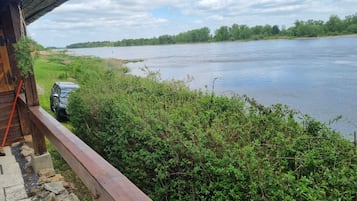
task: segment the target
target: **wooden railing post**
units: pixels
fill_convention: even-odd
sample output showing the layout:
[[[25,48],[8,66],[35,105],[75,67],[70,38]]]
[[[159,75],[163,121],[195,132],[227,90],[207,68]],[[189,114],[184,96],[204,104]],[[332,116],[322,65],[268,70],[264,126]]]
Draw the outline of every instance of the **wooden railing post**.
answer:
[[[44,134],[33,124],[31,124],[32,136],[32,140],[34,152],[35,155],[41,155],[47,152],[47,148],[46,146]]]

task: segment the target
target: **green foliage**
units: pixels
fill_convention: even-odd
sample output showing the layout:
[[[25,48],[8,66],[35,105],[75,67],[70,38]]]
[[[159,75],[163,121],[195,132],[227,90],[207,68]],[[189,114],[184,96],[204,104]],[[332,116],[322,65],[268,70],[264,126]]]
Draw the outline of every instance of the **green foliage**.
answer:
[[[265,26],[258,25],[251,27],[244,25],[233,24],[231,27],[223,26],[214,31],[214,35],[212,37],[209,28],[205,27],[184,32],[174,35],[164,35],[157,37],[145,39],[146,38],[134,39],[125,39],[114,42],[107,41],[97,42],[76,43],[67,46],[67,48],[84,48],[93,47],[116,46],[127,46],[150,45],[159,45],[168,44],[189,43],[206,42],[217,41],[252,40],[301,37],[314,37],[336,35],[353,34],[357,33],[357,14],[346,16],[344,20],[333,14],[326,23],[320,20],[313,20],[301,21],[297,20],[293,26],[287,29],[282,27],[281,31],[278,25],[263,25]]]
[[[27,77],[32,74],[33,74],[32,67],[33,67],[34,57],[30,54],[36,50],[33,42],[29,37],[25,36],[24,36],[20,38],[18,42],[13,45],[15,50],[15,55],[17,62],[19,68],[23,77]]]
[[[187,32],[184,32],[179,34],[174,37],[175,43],[192,43],[203,42],[207,42],[211,40],[210,29],[206,27],[204,27],[204,28],[192,30]]]
[[[140,188],[155,200],[356,200],[357,185],[356,156],[353,145],[337,133],[327,127],[327,125],[307,116],[303,116],[285,106],[279,104],[266,107],[245,96],[225,97],[199,91],[190,91],[184,86],[168,82],[160,83],[157,73],[148,71],[148,78],[141,78],[124,74],[113,69],[98,68],[90,64],[91,58],[88,62],[75,60],[71,63],[73,73],[80,83],[82,87],[70,97],[69,109],[74,130],[76,134],[122,172]]]
[[[38,87],[40,105],[51,114],[55,114],[50,111],[49,98],[50,90],[54,82],[61,80],[64,81],[72,81],[76,78],[81,79],[85,79],[79,74],[74,74],[73,66],[75,66],[78,71],[85,71],[82,69],[86,69],[89,71],[98,72],[99,74],[103,74],[111,69],[115,69],[121,73],[124,73],[128,71],[127,67],[122,66],[123,63],[116,59],[101,59],[90,57],[76,57],[66,54],[66,51],[43,51],[38,55],[38,59],[35,60],[34,70]],[[54,166],[57,172],[64,176],[66,181],[75,184],[75,194],[82,200],[92,200],[92,195],[74,172],[72,172],[70,168],[61,156],[55,149],[56,148],[47,141],[46,140],[48,149],[51,154]],[[69,124],[65,124],[66,127],[70,129],[71,125]]]
[[[160,45],[171,44],[190,43],[207,42],[211,40],[210,29],[206,27],[200,29],[196,29],[185,32],[180,33],[177,35],[162,35],[157,38],[156,37],[149,39],[142,38],[136,39],[124,39],[119,41],[113,42],[108,41],[98,42],[75,43],[67,46],[67,48],[83,48],[113,46],[127,46],[150,45]]]
[[[227,26],[223,26],[221,27],[217,30],[215,31],[215,35],[214,39],[217,41],[226,41],[230,39],[230,37],[229,28]]]
[[[278,26],[276,25],[275,24],[272,28],[272,32],[271,30],[272,35],[276,35],[280,33],[280,30]]]

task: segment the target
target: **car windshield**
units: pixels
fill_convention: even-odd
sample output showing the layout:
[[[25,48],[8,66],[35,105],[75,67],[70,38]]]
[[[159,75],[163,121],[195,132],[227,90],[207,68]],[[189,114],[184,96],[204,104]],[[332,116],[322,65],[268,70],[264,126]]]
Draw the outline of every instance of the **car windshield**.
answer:
[[[69,94],[74,90],[77,88],[62,88],[61,91],[61,96],[60,94],[61,98],[68,98]]]

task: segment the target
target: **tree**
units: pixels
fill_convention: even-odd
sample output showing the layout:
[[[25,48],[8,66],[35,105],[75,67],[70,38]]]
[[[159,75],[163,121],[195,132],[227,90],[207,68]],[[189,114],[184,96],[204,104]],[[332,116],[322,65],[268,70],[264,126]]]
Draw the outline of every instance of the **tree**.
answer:
[[[169,35],[161,35],[163,36],[159,36],[160,45],[161,44],[173,44],[174,42],[173,37]]]
[[[347,31],[350,33],[357,33],[357,24],[352,24],[348,26]]]
[[[343,27],[344,29],[343,24],[341,20],[338,16],[334,15],[332,15],[326,23],[325,25],[327,28],[328,32],[336,34],[343,31]]]
[[[210,34],[210,29],[207,27],[206,27],[196,30],[195,31],[197,35],[197,40],[193,42],[205,42],[209,41],[211,37]]]
[[[315,20],[311,19],[306,21],[295,20],[294,26],[286,29],[284,25],[280,30],[278,25],[270,26],[272,25],[257,25],[253,27],[249,27],[246,25],[242,25],[234,24],[230,27],[222,26],[214,32],[214,37],[212,38],[216,41],[241,40],[255,40],[266,39],[273,35],[273,36],[304,37],[313,37],[329,35],[340,35],[350,33],[357,33],[357,12],[356,14],[347,16],[343,20],[335,15],[330,16],[329,20],[325,23],[321,20]],[[115,46],[149,45],[151,45],[185,43],[208,42],[212,40],[210,28],[204,27],[199,29],[195,29],[177,34],[178,35],[163,35],[159,37],[134,39],[124,39],[120,41],[113,42],[109,41],[78,43],[69,45],[68,48],[83,48],[92,47]]]
[[[240,34],[240,39],[246,40],[247,39],[251,38],[252,34],[252,32],[250,28],[246,25],[241,25],[239,26]]]
[[[270,36],[272,32],[272,28],[271,25],[265,25],[263,28],[263,36],[265,37],[266,36]]]
[[[344,20],[347,25],[356,24],[357,24],[357,12],[356,14],[347,16],[345,18],[345,20]]]
[[[240,38],[240,34],[239,25],[237,24],[233,24],[230,29],[229,31],[232,39],[235,40],[239,40]]]
[[[280,29],[279,29],[278,25],[274,25],[272,28],[272,35],[276,35],[280,33]]]
[[[229,30],[227,26],[224,26],[220,27],[217,31],[216,29],[215,36],[215,40],[218,41],[226,41],[230,39],[230,37]]]

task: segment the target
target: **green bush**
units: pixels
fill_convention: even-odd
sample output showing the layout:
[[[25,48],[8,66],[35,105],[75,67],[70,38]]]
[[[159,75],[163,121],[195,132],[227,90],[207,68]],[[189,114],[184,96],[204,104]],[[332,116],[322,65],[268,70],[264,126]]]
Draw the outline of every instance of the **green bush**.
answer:
[[[352,144],[322,123],[279,104],[267,108],[247,97],[235,96],[231,97],[217,96],[213,94],[189,90],[181,84],[156,82],[155,79],[142,78],[131,76],[112,70],[100,70],[95,73],[83,67],[83,63],[74,64],[73,72],[81,83],[81,88],[70,97],[69,109],[75,133],[123,173],[154,200],[356,200],[357,185],[356,154]]]

